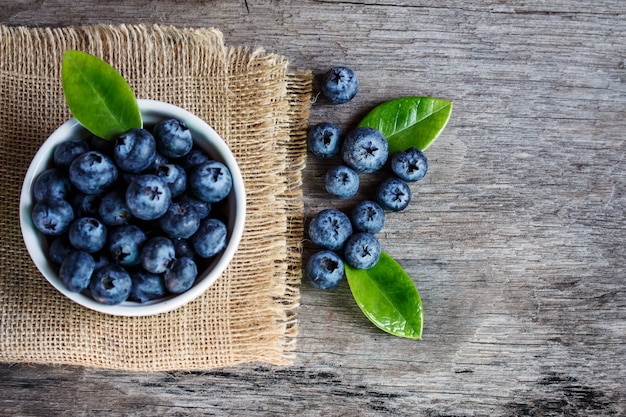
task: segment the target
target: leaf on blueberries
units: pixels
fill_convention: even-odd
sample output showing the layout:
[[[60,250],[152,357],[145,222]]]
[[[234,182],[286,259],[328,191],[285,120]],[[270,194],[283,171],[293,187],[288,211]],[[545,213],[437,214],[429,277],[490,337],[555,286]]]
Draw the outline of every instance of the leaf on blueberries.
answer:
[[[96,56],[78,50],[67,50],[64,55],[62,67],[62,86],[66,101],[72,113],[79,123],[93,134],[103,139],[110,140],[130,129],[142,127],[142,119],[137,100],[131,88],[123,77],[110,65]]]
[[[436,98],[411,96],[394,99],[381,104],[374,108],[359,122],[359,127],[370,127],[378,130],[387,138],[389,145],[389,154],[392,155],[399,151],[404,151],[412,147],[423,151],[436,140],[447,124],[453,106],[452,102]]]
[[[420,296],[416,287],[411,279],[401,266],[389,255],[382,251],[380,259],[374,267],[366,270],[353,268],[345,263],[345,272],[351,291],[356,302],[367,318],[380,329],[393,335],[408,338],[417,339],[421,338],[423,323],[423,310]]]

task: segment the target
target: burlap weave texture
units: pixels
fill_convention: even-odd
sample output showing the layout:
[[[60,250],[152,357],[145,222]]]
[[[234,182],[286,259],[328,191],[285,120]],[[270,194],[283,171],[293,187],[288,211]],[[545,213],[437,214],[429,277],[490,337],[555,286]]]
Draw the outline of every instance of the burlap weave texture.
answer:
[[[290,71],[286,57],[257,50],[225,46],[221,32],[214,29],[185,29],[166,26],[99,26],[72,28],[16,28],[0,26],[0,173],[3,184],[0,190],[0,362],[67,364],[129,370],[201,370],[254,361],[286,366],[292,362],[297,330],[296,310],[299,301],[300,257],[303,223],[301,176],[306,150],[306,126],[311,97],[311,73]],[[191,111],[212,125],[230,146],[243,172],[247,198],[247,218],[243,239],[236,256],[220,279],[200,298],[174,312],[143,318],[116,317],[94,312],[69,301],[45,281],[28,256],[20,234],[18,205],[23,176],[39,146],[53,130],[70,117],[61,89],[60,76],[62,54],[67,49],[81,49],[99,56],[115,67],[126,78],[138,97],[169,102]]]

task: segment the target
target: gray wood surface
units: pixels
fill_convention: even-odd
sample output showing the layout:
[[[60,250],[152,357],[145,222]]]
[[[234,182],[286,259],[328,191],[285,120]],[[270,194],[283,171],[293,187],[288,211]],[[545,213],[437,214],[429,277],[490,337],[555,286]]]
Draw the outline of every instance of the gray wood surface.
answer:
[[[418,342],[390,337],[374,328],[357,309],[346,283],[333,292],[320,292],[303,283],[296,362],[291,368],[254,364],[201,373],[130,373],[67,367],[0,364],[0,415],[151,416],[171,415],[432,416],[626,416],[626,289],[626,198],[626,4],[622,1],[451,1],[443,3],[401,0],[341,1],[236,1],[232,2],[172,1],[0,1],[0,24],[52,26],[104,23],[163,23],[184,26],[215,26],[223,31],[228,45],[259,46],[290,57],[293,67],[319,73],[338,63],[352,67],[361,79],[361,91],[348,105],[330,106],[320,99],[312,108],[310,123],[329,120],[349,130],[373,105],[401,95],[430,95],[455,101],[453,115],[442,137],[427,152],[431,168],[425,180],[414,187],[415,201],[405,212],[390,216],[381,238],[382,246],[403,265],[420,289],[425,309],[424,339]],[[328,200],[322,186],[323,165],[311,160],[305,172],[306,213],[311,216],[324,207],[348,207],[349,203]]]

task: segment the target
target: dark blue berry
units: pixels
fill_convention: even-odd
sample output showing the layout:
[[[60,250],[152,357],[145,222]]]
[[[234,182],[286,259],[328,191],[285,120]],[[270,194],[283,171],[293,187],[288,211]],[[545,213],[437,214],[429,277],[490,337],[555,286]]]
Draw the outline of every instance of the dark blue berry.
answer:
[[[325,249],[334,250],[340,250],[352,233],[353,229],[350,221],[347,215],[342,212],[335,209],[327,209],[321,211],[311,222],[309,226],[309,236],[315,245]]]
[[[339,66],[330,69],[324,76],[320,87],[323,95],[333,104],[340,104],[349,102],[358,93],[359,83],[357,76],[350,68]]]
[[[80,191],[86,194],[101,194],[114,184],[118,176],[118,170],[115,164],[110,158],[99,152],[95,151],[89,151],[76,157],[70,166],[69,173],[70,182]]]
[[[156,143],[154,137],[148,130],[141,128],[134,128],[122,134],[116,139],[114,149],[114,159],[118,166],[123,171],[133,173],[138,173],[148,168],[154,161],[156,154]]]
[[[226,245],[227,229],[225,224],[220,220],[212,218],[207,218],[202,221],[200,227],[196,233],[192,236],[190,240],[196,254],[203,258],[209,258],[216,255],[224,249]]]
[[[407,182],[413,182],[421,180],[426,175],[428,167],[428,162],[424,153],[416,148],[411,148],[406,151],[401,151],[394,154],[391,159],[391,168],[395,175]]]
[[[72,292],[80,292],[89,287],[90,281],[95,268],[95,262],[93,258],[89,253],[81,251],[74,251],[66,256],[60,267],[59,273],[59,277],[65,288]]]
[[[95,270],[92,276],[89,288],[92,296],[95,300],[103,304],[110,305],[117,305],[127,300],[130,294],[132,286],[132,281],[128,272],[121,266],[114,264],[109,264]]]
[[[213,203],[221,201],[229,194],[232,187],[232,177],[228,168],[220,162],[213,160],[198,166],[192,171],[189,177],[189,186],[194,195],[201,200],[209,203]]]
[[[165,272],[169,267],[175,258],[175,250],[174,245],[170,239],[161,236],[157,236],[149,239],[142,248],[141,255],[141,264],[143,268],[149,272],[157,274]]]
[[[362,202],[361,202],[354,207],[351,213],[351,218],[354,229],[361,232],[367,232],[373,234],[380,232],[384,226],[386,216],[382,207],[377,202],[367,200]]]
[[[164,273],[164,281],[166,289],[171,293],[178,294],[186,291],[191,288],[198,274],[197,264],[192,259],[187,257],[183,257],[175,260],[169,269]]]
[[[342,145],[341,154],[344,161],[347,165],[359,173],[371,173],[377,171],[386,163],[388,156],[388,142],[381,132],[375,129],[366,127],[361,127],[353,130],[347,134]]]
[[[73,222],[69,229],[69,240],[73,247],[79,250],[90,253],[94,253],[102,249],[106,243],[107,237],[107,228],[102,222],[95,218],[89,217],[82,217]]]
[[[32,210],[31,216],[34,224],[37,229],[44,234],[53,236],[57,236],[63,234],[69,229],[70,225],[74,219],[74,213],[72,207],[67,201],[59,199],[46,200],[36,203]]]
[[[329,169],[325,176],[325,187],[328,193],[338,198],[349,198],[357,193],[359,186],[359,178],[357,173],[353,170],[345,166],[342,165]]]
[[[56,168],[50,168],[38,175],[33,185],[33,192],[35,201],[40,201],[48,199],[66,199],[68,196],[71,189],[71,184],[66,172]]]
[[[108,226],[114,226],[128,223],[132,216],[131,212],[126,203],[125,194],[121,189],[115,189],[105,194],[101,199],[98,211],[101,221]]]
[[[187,187],[187,175],[185,170],[180,166],[172,163],[162,165],[155,170],[155,174],[159,177],[163,179],[170,189],[172,198],[177,197],[183,194]]]
[[[324,290],[335,288],[341,281],[344,275],[344,265],[340,256],[335,252],[328,250],[323,250],[312,255],[307,262],[305,269],[305,275],[311,284],[316,288]]]
[[[125,266],[131,266],[138,265],[141,260],[141,251],[147,239],[145,234],[137,225],[123,225],[114,228],[109,232],[108,250],[113,261],[118,264]]]
[[[411,190],[406,182],[399,178],[392,177],[385,180],[379,185],[376,192],[377,200],[384,209],[389,211],[396,212],[403,210],[407,207],[411,199]]]
[[[125,196],[126,204],[132,215],[142,220],[155,220],[162,216],[167,210],[171,202],[171,192],[164,180],[155,175],[145,174],[137,177],[130,183],[126,190]]]
[[[75,158],[85,152],[89,151],[89,144],[85,141],[79,138],[74,138],[58,144],[53,151],[53,160],[56,167],[67,171]]]
[[[338,154],[341,148],[342,136],[342,130],[336,125],[329,122],[321,122],[310,129],[307,135],[307,141],[310,152],[319,157],[328,158]]]
[[[369,269],[377,263],[380,257],[381,249],[379,242],[371,233],[359,232],[351,236],[346,243],[344,249],[344,256],[347,263],[354,268],[361,269]]]
[[[138,268],[138,270],[131,272],[132,287],[130,297],[131,300],[137,301],[144,303],[161,298],[167,295],[167,291],[164,284],[163,274],[154,274]]]
[[[157,146],[158,151],[168,158],[178,158],[184,156],[190,151],[193,145],[193,140],[191,132],[183,122],[175,119],[166,119],[156,124],[153,131]]]
[[[190,204],[182,202],[174,202],[169,207],[165,214],[158,219],[158,222],[161,229],[167,236],[173,239],[188,238],[192,236],[198,229],[200,225],[200,217],[198,213]]]

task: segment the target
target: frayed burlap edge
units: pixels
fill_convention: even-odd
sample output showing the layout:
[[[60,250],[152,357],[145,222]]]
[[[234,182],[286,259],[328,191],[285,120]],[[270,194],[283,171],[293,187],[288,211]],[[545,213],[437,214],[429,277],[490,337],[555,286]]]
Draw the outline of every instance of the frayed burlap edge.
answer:
[[[287,58],[259,50],[224,46],[222,34],[217,30],[134,25],[109,26],[102,25],[76,28],[0,28],[0,159],[0,173],[7,182],[0,198],[0,222],[0,361],[78,365],[129,370],[190,370],[209,369],[247,362],[263,362],[285,366],[292,363],[298,328],[296,312],[299,302],[303,216],[301,182],[306,150],[305,130],[310,106],[311,78],[310,72],[289,73]],[[206,294],[183,308],[167,314],[142,318],[111,317],[87,310],[63,298],[41,277],[24,250],[19,230],[17,205],[22,178],[34,153],[50,132],[70,116],[59,86],[60,58],[64,49],[88,50],[113,64],[131,84],[138,97],[169,101],[197,114],[215,128],[229,144],[242,168],[248,199],[247,223],[241,247],[227,271]]]

